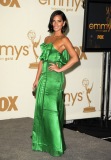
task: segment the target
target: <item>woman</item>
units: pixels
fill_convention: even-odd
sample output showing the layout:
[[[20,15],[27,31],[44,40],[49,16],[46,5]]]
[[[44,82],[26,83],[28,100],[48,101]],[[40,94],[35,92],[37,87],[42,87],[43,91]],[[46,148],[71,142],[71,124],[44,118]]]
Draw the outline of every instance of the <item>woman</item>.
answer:
[[[51,34],[51,35],[45,38],[44,43],[41,44],[42,53],[40,57],[40,60],[38,70],[36,77],[36,78],[33,84],[33,88],[37,87],[36,99],[35,112],[33,125],[32,142],[32,149],[35,150],[41,151],[48,152],[53,156],[61,156],[64,152],[66,148],[63,136],[63,132],[64,110],[63,94],[64,77],[64,73],[62,72],[73,66],[77,61],[78,63],[78,57],[70,41],[64,34],[64,33],[67,29],[68,26],[67,21],[65,14],[61,11],[60,10],[56,10],[51,15],[48,27]]]

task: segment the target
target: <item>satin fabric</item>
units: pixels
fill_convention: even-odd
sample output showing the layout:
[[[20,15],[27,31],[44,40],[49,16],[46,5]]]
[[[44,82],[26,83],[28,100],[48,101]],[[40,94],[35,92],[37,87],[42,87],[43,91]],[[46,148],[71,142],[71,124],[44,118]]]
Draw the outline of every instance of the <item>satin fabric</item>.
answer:
[[[53,156],[61,156],[64,152],[66,148],[66,146],[64,140],[63,131],[64,111],[64,101],[63,97],[64,73],[62,72],[59,73],[54,71],[50,71],[48,68],[50,65],[50,63],[54,63],[61,67],[65,64],[66,64],[69,59],[69,55],[65,49],[62,53],[59,53],[59,51],[55,49],[52,43],[47,44],[43,43],[40,45],[42,52],[42,53],[39,59],[43,61],[42,70],[42,71],[37,88],[36,99],[34,117],[33,123],[32,140],[32,150],[48,152],[49,153]]]

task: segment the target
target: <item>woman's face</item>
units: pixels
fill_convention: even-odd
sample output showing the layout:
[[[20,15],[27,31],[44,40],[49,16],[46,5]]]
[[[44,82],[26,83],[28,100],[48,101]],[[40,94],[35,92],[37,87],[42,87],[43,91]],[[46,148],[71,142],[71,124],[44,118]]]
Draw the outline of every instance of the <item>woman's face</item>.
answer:
[[[52,26],[53,26],[53,30],[56,31],[54,32],[61,31],[62,27],[64,26],[65,22],[63,22],[63,20],[61,16],[60,15],[56,15],[53,19]]]

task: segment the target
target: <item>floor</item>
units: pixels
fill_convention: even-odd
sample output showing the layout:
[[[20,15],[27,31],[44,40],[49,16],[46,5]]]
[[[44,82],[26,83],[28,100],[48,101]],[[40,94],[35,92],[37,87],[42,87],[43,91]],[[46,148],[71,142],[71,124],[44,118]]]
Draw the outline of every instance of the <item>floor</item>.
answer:
[[[66,124],[65,123],[64,128],[70,129],[75,131],[79,131],[80,133],[84,133],[88,135],[103,139],[108,141],[111,142],[111,120],[107,121],[107,122],[105,121],[101,121],[101,120],[97,118],[92,118],[94,119],[88,119],[76,120],[72,122],[74,123]]]

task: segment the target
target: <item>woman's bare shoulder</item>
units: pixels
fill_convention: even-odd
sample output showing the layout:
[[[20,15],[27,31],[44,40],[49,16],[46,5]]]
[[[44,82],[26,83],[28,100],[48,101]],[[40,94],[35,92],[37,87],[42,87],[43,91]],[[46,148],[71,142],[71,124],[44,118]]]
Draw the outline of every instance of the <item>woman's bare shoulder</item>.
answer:
[[[68,37],[66,36],[65,35],[62,39],[63,43],[65,44],[69,43],[67,44],[71,43]]]
[[[66,41],[70,41],[68,37],[67,36],[63,36],[62,40],[68,42]]]
[[[44,42],[47,43],[47,40],[48,42],[51,36],[47,36],[46,38],[45,36]]]

